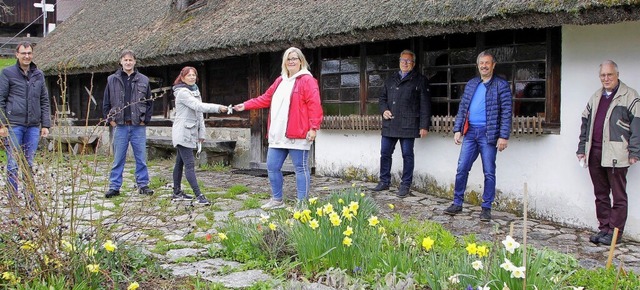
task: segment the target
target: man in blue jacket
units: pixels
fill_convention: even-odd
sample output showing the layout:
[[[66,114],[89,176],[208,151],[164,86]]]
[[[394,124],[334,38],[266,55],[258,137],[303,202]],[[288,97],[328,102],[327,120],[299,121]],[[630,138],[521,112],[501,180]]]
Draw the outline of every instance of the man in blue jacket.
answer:
[[[5,68],[0,75],[0,137],[9,137],[6,143],[7,163],[7,172],[10,193],[16,193],[18,189],[18,160],[22,160],[22,155],[27,163],[19,167],[27,171],[26,181],[31,178],[31,169],[40,137],[47,137],[49,133],[48,129],[51,125],[50,104],[43,73],[32,61],[33,55],[33,48],[30,42],[20,42],[17,46],[15,55],[18,62],[13,66]]]
[[[486,51],[480,53],[477,58],[477,64],[480,76],[472,79],[466,84],[454,126],[454,143],[462,146],[458,161],[454,192],[453,204],[444,211],[445,214],[452,215],[462,212],[462,206],[469,173],[479,154],[483,163],[484,183],[484,190],[482,198],[480,221],[491,221],[491,208],[495,195],[496,179],[495,175],[497,151],[501,151],[507,148],[508,140],[511,132],[512,116],[512,97],[509,84],[505,79],[493,75],[496,62],[495,57]]]
[[[396,145],[399,140],[403,159],[403,171],[397,197],[404,198],[409,194],[412,183],[414,167],[414,145],[415,139],[427,136],[430,122],[430,95],[427,78],[414,69],[416,60],[413,51],[405,50],[400,53],[399,64],[400,70],[385,81],[383,93],[379,99],[379,110],[383,117],[381,136],[380,182],[372,191],[380,191],[388,189],[391,181],[392,156]]]
[[[112,126],[114,131],[113,138],[114,160],[111,171],[109,189],[105,195],[106,199],[120,195],[120,190],[123,180],[123,174],[128,146],[131,144],[136,165],[135,177],[138,188],[140,194],[151,195],[155,192],[148,187],[149,177],[146,161],[146,126],[150,121],[152,113],[152,101],[148,77],[139,72],[135,69],[136,59],[133,51],[126,49],[121,52],[120,60],[121,68],[108,77],[103,100],[103,112],[105,120]]]

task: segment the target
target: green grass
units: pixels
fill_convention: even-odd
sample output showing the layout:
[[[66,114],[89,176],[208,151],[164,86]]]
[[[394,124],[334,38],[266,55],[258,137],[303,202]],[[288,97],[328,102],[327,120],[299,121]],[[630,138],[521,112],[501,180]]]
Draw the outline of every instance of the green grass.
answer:
[[[14,58],[0,58],[0,69],[4,69],[4,68],[15,64],[16,63],[16,59]]]

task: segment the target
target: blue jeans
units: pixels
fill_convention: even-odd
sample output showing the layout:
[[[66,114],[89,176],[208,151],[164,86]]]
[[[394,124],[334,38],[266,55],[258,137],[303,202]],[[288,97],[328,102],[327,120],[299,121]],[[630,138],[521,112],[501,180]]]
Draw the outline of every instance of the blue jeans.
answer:
[[[458,162],[454,191],[454,204],[462,206],[465,191],[467,184],[469,172],[479,153],[483,164],[484,182],[484,187],[482,207],[490,209],[495,196],[496,178],[495,179],[496,163],[495,165],[497,151],[496,144],[491,144],[487,143],[487,134],[486,127],[475,127],[471,126],[463,139],[462,145]]]
[[[307,199],[310,185],[310,170],[308,160],[309,150],[286,149],[282,148],[273,148],[269,147],[267,154],[267,167],[268,175],[272,191],[273,199],[278,200],[283,200],[283,181],[282,166],[288,154],[290,156],[295,169],[297,194],[298,201]]]
[[[38,144],[41,130],[39,126],[26,126],[12,125],[9,129],[8,145],[6,149],[7,155],[7,173],[8,181],[15,194],[18,190],[18,170],[20,167],[28,172],[23,172],[26,181],[32,178],[32,174],[31,170],[33,166],[33,162]]]
[[[380,170],[380,182],[388,186],[391,182],[391,178],[392,156],[397,142],[400,141],[403,160],[403,170],[400,187],[410,188],[412,183],[414,167],[414,146],[415,138],[395,138],[382,136],[381,147]]]
[[[114,160],[110,175],[110,182],[109,189],[119,190],[122,184],[123,178],[123,174],[127,150],[130,143],[133,150],[136,165],[135,174],[136,182],[139,188],[147,186],[149,182],[149,176],[146,163],[146,126],[134,125],[117,125],[114,129],[113,145],[114,153]]]

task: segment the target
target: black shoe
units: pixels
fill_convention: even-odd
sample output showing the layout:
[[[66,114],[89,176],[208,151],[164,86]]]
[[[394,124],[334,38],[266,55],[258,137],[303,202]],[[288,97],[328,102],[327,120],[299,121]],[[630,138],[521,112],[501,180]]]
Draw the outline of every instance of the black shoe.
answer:
[[[384,190],[388,190],[389,189],[389,185],[387,184],[382,183],[378,183],[378,185],[374,188],[370,190],[377,192]]]
[[[105,198],[110,198],[120,195],[120,192],[117,190],[113,189],[109,189],[105,194]]]
[[[146,195],[153,195],[154,193],[155,192],[148,187],[149,186],[144,186],[139,189],[139,194]]]
[[[489,208],[482,208],[482,210],[480,214],[480,220],[483,221],[490,221],[491,219],[491,209]]]
[[[205,205],[206,206],[211,205],[211,204],[203,194],[196,196],[196,203],[201,205]]]
[[[599,238],[598,241],[601,244],[609,246],[612,244],[613,236],[612,232],[611,234],[607,234]],[[619,244],[621,239],[621,235],[618,235],[618,240],[617,238],[616,244]]]
[[[399,198],[403,198],[407,197],[410,193],[410,189],[407,187],[400,187],[399,190],[396,195]]]
[[[599,239],[606,235],[608,233],[604,231],[601,231],[597,233],[591,236],[590,236],[589,240],[590,242],[595,244],[599,244]]]
[[[172,200],[175,201],[189,201],[193,200],[193,196],[186,194],[181,190],[172,195]]]
[[[444,214],[452,215],[453,216],[457,214],[462,212],[462,206],[457,205],[453,204],[452,205],[448,207],[448,208],[444,210]]]

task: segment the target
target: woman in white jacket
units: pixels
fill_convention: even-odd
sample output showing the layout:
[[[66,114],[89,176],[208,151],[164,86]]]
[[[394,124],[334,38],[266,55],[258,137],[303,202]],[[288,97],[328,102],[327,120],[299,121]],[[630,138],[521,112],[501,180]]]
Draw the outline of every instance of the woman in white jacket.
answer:
[[[181,189],[182,174],[184,167],[185,176],[195,195],[196,202],[203,205],[210,205],[210,203],[204,195],[200,191],[195,174],[195,161],[193,150],[197,147],[197,143],[204,141],[205,135],[205,127],[203,113],[222,113],[227,112],[227,107],[216,104],[203,103],[200,92],[196,84],[197,78],[197,72],[195,68],[187,66],[182,69],[179,75],[174,82],[173,90],[175,98],[175,117],[172,128],[172,140],[173,146],[177,148],[176,156],[176,160],[173,173],[173,183],[174,183],[172,200],[192,200],[193,197],[184,193]]]

